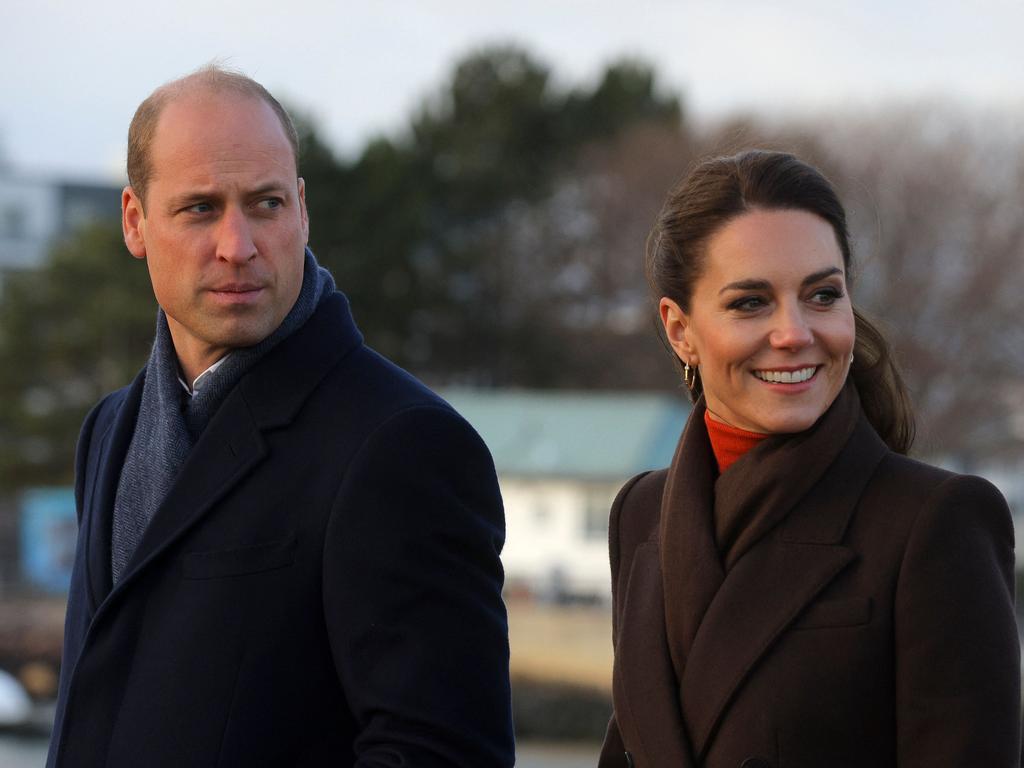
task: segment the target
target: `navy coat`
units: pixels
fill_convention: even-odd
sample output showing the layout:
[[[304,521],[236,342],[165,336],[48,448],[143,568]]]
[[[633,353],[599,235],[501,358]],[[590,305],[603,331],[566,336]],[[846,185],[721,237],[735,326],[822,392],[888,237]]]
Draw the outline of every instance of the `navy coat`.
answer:
[[[271,351],[232,390],[199,439],[114,589],[110,583],[112,502],[139,406],[143,377],[103,400],[84,421],[75,474],[80,531],[68,607],[58,707],[48,767],[279,766],[511,766],[513,762],[506,613],[501,598],[504,519],[492,461],[477,433],[444,402],[406,373],[364,346],[341,293],[333,295],[304,326]]]

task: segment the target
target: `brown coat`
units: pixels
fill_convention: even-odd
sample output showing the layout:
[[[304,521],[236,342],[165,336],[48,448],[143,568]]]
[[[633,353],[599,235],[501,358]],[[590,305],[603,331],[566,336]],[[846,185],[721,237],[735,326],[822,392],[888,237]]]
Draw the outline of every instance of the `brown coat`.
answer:
[[[614,712],[600,759],[599,768],[844,768],[925,767],[998,768],[1019,765],[1019,648],[1013,609],[1013,530],[1005,501],[995,488],[980,478],[953,474],[892,453],[860,415],[832,465],[787,513],[727,568],[687,652],[682,684],[677,682],[674,643],[666,629],[666,610],[687,599],[687,585],[664,579],[666,553],[660,552],[664,517],[673,515],[676,501],[664,488],[676,467],[635,477],[620,492],[611,511],[610,531],[615,657],[613,684]],[[740,462],[728,470],[736,487],[760,481],[757,462]],[[798,479],[803,465],[794,459],[791,474]]]

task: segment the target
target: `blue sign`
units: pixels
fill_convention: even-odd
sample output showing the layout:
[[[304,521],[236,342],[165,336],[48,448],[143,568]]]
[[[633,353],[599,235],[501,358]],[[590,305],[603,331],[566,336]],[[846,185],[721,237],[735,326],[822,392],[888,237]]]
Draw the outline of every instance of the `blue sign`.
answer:
[[[21,500],[21,565],[24,578],[33,586],[55,593],[64,593],[68,590],[74,558],[77,533],[76,509],[73,488],[38,488],[23,492]]]

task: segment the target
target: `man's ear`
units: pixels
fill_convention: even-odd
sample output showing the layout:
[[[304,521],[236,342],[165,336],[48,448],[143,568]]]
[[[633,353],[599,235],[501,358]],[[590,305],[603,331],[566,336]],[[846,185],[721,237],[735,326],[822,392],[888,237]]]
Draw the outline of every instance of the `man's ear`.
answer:
[[[303,177],[298,177],[297,181],[298,189],[298,199],[304,239],[304,243],[308,245],[309,229],[309,221],[305,198],[305,186]]]
[[[667,339],[672,348],[681,361],[695,368],[699,363],[699,356],[691,341],[690,324],[689,317],[675,301],[667,297],[662,297],[659,303],[659,311]]]
[[[129,251],[135,258],[142,259],[146,258],[145,233],[145,216],[142,201],[131,186],[127,186],[123,189],[121,202],[122,210],[122,225],[124,241]]]

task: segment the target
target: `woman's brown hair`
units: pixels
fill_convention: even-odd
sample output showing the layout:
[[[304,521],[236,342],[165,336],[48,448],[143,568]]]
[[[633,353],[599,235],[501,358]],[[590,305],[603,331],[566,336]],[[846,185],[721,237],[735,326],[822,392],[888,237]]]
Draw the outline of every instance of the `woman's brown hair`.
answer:
[[[843,258],[848,283],[852,278],[852,257],[845,211],[831,183],[816,169],[787,153],[751,149],[733,156],[710,158],[699,163],[669,194],[648,239],[645,263],[647,278],[656,298],[669,297],[688,313],[694,286],[702,273],[708,240],[731,220],[752,209],[803,210],[819,216],[832,227]],[[907,454],[914,437],[914,417],[907,392],[884,334],[861,313],[854,308],[856,336],[851,374],[868,420],[892,450]],[[699,372],[690,391],[694,402],[703,391]]]

